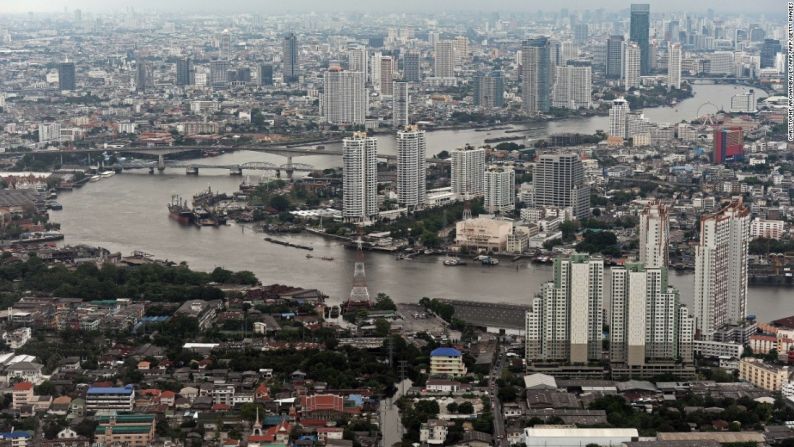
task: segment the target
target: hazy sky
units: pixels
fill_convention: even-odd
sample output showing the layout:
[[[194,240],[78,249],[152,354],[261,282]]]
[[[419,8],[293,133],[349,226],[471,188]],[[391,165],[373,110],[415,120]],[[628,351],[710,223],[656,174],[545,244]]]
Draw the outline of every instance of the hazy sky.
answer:
[[[616,0],[415,0],[210,0],[0,0],[0,13],[61,11],[65,8],[104,11],[132,6],[139,10],[154,8],[162,10],[174,10],[244,12],[324,11],[356,10],[363,11],[387,11],[400,10],[413,11],[466,10],[508,10],[517,11],[558,10],[563,7],[571,9],[595,9],[601,7],[608,9],[625,9],[632,1]],[[786,0],[646,0],[655,11],[687,10],[702,11],[712,7],[715,11],[736,12],[750,12],[785,15]]]

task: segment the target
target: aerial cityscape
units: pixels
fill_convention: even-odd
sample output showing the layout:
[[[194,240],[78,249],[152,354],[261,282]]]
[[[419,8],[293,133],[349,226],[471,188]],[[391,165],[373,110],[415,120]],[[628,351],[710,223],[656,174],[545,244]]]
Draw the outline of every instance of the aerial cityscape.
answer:
[[[630,3],[621,0],[363,1],[138,0],[3,0],[0,11],[0,446],[163,447],[794,447],[794,3],[775,0]]]

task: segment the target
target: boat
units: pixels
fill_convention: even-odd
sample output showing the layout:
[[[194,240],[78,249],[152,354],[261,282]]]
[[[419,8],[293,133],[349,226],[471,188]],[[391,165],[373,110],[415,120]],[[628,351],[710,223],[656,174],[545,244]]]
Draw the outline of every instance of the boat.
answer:
[[[443,261],[443,265],[448,266],[459,266],[466,265],[465,261],[459,258],[455,257],[448,257]]]
[[[17,243],[21,244],[34,243],[55,241],[64,239],[64,235],[62,233],[55,231],[48,231],[44,232],[29,232],[20,234],[20,239],[10,242],[13,243]]]
[[[474,259],[479,262],[483,265],[495,265],[499,264],[499,259],[495,258],[489,256],[481,255]]]
[[[47,208],[53,210],[62,210],[63,208],[62,204],[54,200],[50,200],[46,202],[46,204]]]
[[[169,216],[172,219],[183,225],[188,225],[193,223],[194,213],[178,195],[174,195],[172,198],[171,203],[168,204]]]
[[[48,200],[52,200],[57,199],[58,195],[57,192],[53,191],[49,193],[47,197]]]
[[[276,239],[271,238],[269,237],[265,237],[264,240],[275,244],[290,247],[306,250],[310,250],[310,251],[314,249],[313,247],[309,246],[302,245]]]
[[[319,259],[323,260],[328,261],[333,261],[334,259],[335,258],[331,257],[324,256]]]
[[[98,182],[101,178],[102,177],[98,175],[94,175],[89,178],[89,182]]]
[[[108,178],[113,176],[116,174],[115,171],[109,170],[108,171],[104,171],[99,174],[102,178]]]
[[[310,254],[306,254],[306,258],[308,259],[312,259],[313,257],[314,256]]]

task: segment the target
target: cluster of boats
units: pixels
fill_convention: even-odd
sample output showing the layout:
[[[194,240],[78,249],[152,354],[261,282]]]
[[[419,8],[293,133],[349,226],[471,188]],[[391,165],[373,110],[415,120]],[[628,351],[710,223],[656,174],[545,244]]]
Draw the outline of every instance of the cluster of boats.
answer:
[[[486,266],[498,265],[499,261],[497,258],[489,256],[484,255],[480,255],[476,257],[475,256],[474,261]],[[443,261],[443,265],[448,266],[461,266],[466,265],[466,261],[458,257],[448,257]]]
[[[104,178],[108,178],[113,176],[117,173],[114,171],[108,170],[110,171],[106,171],[100,172],[90,177],[88,181],[91,182],[97,182]]]
[[[217,212],[213,209],[207,208],[200,206],[189,207],[186,201],[176,194],[168,205],[169,217],[174,220],[183,225],[194,225],[198,227],[207,226],[211,226],[215,227],[227,224],[227,217],[225,212]]]

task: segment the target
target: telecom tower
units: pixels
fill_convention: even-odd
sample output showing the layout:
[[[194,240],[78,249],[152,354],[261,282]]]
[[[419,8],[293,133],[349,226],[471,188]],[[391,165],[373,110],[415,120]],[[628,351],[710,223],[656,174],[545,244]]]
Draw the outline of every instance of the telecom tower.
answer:
[[[354,266],[353,283],[349,297],[345,305],[345,312],[349,312],[361,309],[367,309],[371,307],[372,303],[368,289],[365,271],[363,244],[360,230],[356,244],[357,252]]]

